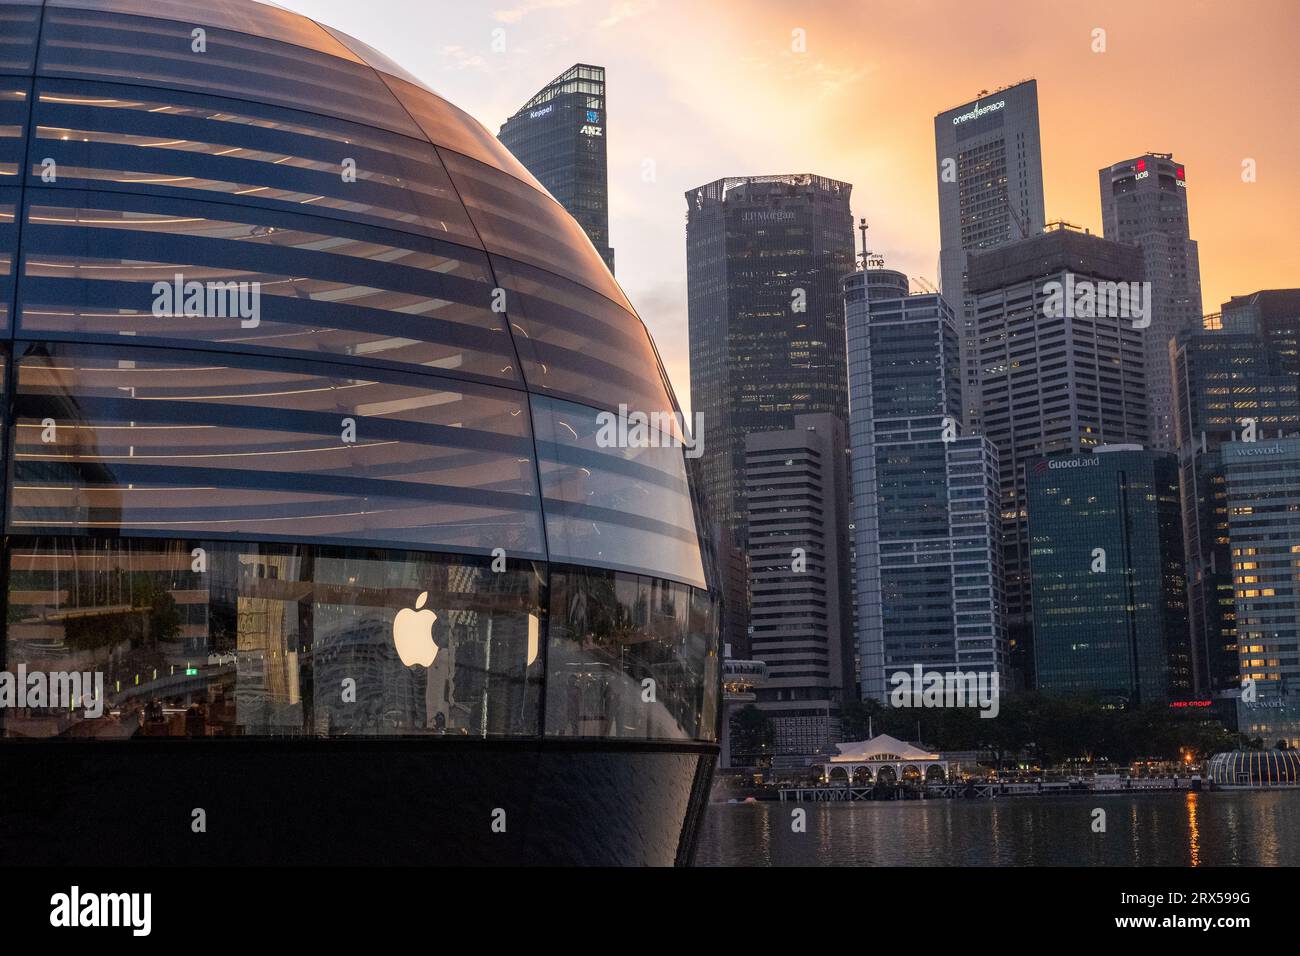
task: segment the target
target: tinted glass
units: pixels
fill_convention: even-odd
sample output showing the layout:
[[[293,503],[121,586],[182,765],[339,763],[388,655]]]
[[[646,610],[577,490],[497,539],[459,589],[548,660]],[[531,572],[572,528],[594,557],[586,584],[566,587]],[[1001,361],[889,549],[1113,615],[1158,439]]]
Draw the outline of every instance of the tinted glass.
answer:
[[[358,39],[335,29],[325,24],[317,24],[324,30],[365,63],[393,78],[399,79],[418,87],[427,88],[415,77],[399,64],[380,51]]]
[[[683,585],[637,575],[585,569],[551,569],[551,604],[547,665],[546,735],[550,736],[649,739],[715,739],[719,682],[716,611],[703,593]]]
[[[274,540],[319,538],[488,552],[503,547],[512,556],[543,557],[527,412],[520,393],[419,376],[358,377],[345,366],[242,360],[203,353],[66,345],[31,345],[18,363],[15,460],[10,525],[15,531],[91,533],[108,528],[154,534],[163,529]]]
[[[631,306],[578,223],[546,194],[496,169],[444,150],[441,154],[454,183],[485,245],[490,252],[535,265],[593,289],[631,311]]]
[[[32,74],[34,65],[41,12],[39,0],[4,0],[0,5],[0,73]]]
[[[660,374],[658,359],[641,319],[596,292],[540,269],[493,256],[493,272],[507,293],[506,305],[527,382],[532,390],[615,409],[621,404],[646,412],[671,412],[675,408]]]
[[[380,73],[383,80],[433,144],[464,154],[507,173],[535,189],[543,190],[534,177],[485,127],[469,114],[421,86],[387,73]]]
[[[237,545],[212,541],[28,538],[15,543],[10,557],[6,667],[48,681],[43,698],[30,692],[25,706],[3,710],[4,734],[13,737],[89,737],[116,739],[144,737],[418,735],[481,737],[536,735],[542,670],[538,648],[542,585],[537,567],[513,562],[501,573],[471,559],[394,552]],[[56,703],[50,691],[77,693]]]
[[[216,27],[297,45],[359,62],[359,58],[310,19],[270,5],[246,0],[48,0],[47,6],[53,8],[66,7],[161,18],[209,28]]]
[[[432,145],[410,138],[330,118],[208,96],[135,87],[53,80],[39,82],[36,94],[35,140],[31,174],[39,180],[45,156],[58,161],[58,185],[222,200],[376,224],[446,238],[469,246],[480,244]],[[6,95],[0,91],[0,151],[4,149]],[[0,175],[6,156],[0,152]]]
[[[619,428],[618,415],[575,404],[533,397],[532,404],[549,551],[552,560],[642,571],[704,587],[703,568],[682,448],[672,446],[673,435],[650,428],[639,430],[629,416],[627,428]]]
[[[0,329],[9,328],[9,319],[13,306],[14,281],[18,230],[16,221],[20,190],[13,188],[0,188]]]
[[[378,126],[417,137],[419,131],[372,68],[361,63],[294,45],[237,32],[208,28],[201,44],[192,34],[194,23],[49,7],[42,32],[38,73],[50,76],[76,76],[206,92],[286,106]]]
[[[181,343],[206,341],[232,348],[328,353],[359,361],[432,368],[456,376],[517,381],[519,374],[504,316],[491,310],[493,284],[484,254],[451,243],[313,217],[293,216],[226,204],[190,203],[127,194],[29,189],[22,329],[27,334],[125,335]],[[191,300],[186,283],[198,283],[205,293],[235,287],[246,295],[240,314],[215,302]],[[174,295],[179,280],[183,296]]]
[[[24,153],[24,134],[28,110],[29,94],[25,83],[15,78],[0,79],[0,186],[19,184],[18,176]],[[33,160],[39,167],[42,157],[38,156]]]

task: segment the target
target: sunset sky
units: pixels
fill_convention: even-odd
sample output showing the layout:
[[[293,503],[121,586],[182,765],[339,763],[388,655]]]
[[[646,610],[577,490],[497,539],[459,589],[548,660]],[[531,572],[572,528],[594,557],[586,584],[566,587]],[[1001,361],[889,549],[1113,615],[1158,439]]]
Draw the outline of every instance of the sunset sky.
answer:
[[[682,403],[689,403],[684,227],[686,189],[729,175],[812,172],[853,183],[853,214],[870,220],[870,242],[890,266],[937,283],[938,235],[933,116],[980,93],[1033,76],[1038,80],[1047,215],[1101,232],[1097,169],[1149,150],[1171,153],[1186,166],[1192,235],[1199,243],[1205,311],[1215,311],[1228,297],[1262,288],[1300,286],[1300,50],[1300,0],[1266,0],[1237,4],[1196,0],[1004,0],[988,5],[942,0],[387,0],[281,0],[281,4],[334,26],[377,47],[493,130],[544,83],[579,60],[607,67],[611,233],[620,281],[656,338]],[[1244,159],[1255,159],[1257,182],[1242,182]],[[794,29],[806,31],[807,52],[792,51]],[[1106,52],[1093,52],[1094,29],[1105,29]],[[496,29],[504,30],[505,52],[492,51]],[[655,180],[643,181],[646,158],[654,161]]]

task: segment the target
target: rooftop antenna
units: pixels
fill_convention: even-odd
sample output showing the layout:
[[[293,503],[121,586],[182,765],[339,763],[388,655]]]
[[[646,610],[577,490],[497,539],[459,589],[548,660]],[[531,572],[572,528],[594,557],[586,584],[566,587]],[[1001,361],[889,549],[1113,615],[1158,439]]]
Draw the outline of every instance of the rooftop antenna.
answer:
[[[862,270],[884,268],[884,256],[868,250],[866,237],[868,228],[868,224],[866,218],[860,218],[858,228],[862,237],[862,248],[860,256]]]

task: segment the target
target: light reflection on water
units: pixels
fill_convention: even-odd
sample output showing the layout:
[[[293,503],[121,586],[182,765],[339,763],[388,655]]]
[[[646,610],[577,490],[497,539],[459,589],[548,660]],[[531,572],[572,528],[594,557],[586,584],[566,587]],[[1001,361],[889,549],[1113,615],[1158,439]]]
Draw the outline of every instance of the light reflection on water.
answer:
[[[840,803],[796,803],[714,804],[707,810],[696,865],[806,866],[825,865],[874,866],[1084,865],[1141,866],[1300,865],[1300,790],[1260,792],[1168,793]],[[807,811],[807,833],[791,832],[791,811],[800,806]],[[1093,832],[1093,808],[1106,810],[1106,833]]]

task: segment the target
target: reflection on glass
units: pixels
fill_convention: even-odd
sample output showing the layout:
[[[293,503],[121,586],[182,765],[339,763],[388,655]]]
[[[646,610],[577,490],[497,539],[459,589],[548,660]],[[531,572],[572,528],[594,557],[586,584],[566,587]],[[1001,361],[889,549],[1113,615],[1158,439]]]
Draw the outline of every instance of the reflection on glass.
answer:
[[[31,74],[34,63],[41,13],[39,0],[20,0],[15,6],[11,1],[0,5],[0,72],[24,73]]]
[[[206,26],[206,56],[190,55],[193,27],[212,20],[207,15],[178,21],[48,5],[41,31],[38,73],[49,76],[77,76],[95,80],[127,81],[261,101],[383,127],[410,136],[420,137],[419,131],[374,70],[357,60],[323,31],[308,29],[333,51],[326,54],[306,47],[248,34]]]
[[[48,0],[47,6],[54,8],[69,7],[175,20],[211,28],[218,27],[292,44],[360,62],[357,57],[310,19],[269,4],[244,0]]]
[[[543,191],[481,162],[440,149],[445,166],[487,249],[493,253],[535,265],[593,289],[629,311],[632,307],[580,225],[553,199]]]
[[[10,526],[27,532],[124,528],[280,538],[345,538],[370,542],[482,549],[507,548],[512,555],[542,556],[541,530],[526,413],[520,393],[422,376],[352,377],[347,367],[285,368],[264,360],[218,361],[212,356],[163,350],[59,345],[29,346],[18,367],[15,461]]]
[[[0,329],[7,329],[14,290],[14,263],[17,257],[17,228],[16,219],[19,190],[15,189],[0,188]]]
[[[301,213],[374,221],[381,225],[422,232],[478,247],[479,242],[434,149],[429,144],[370,127],[325,117],[306,118],[302,114],[269,106],[181,92],[43,79],[37,83],[34,129],[42,151],[33,160],[32,176],[40,177],[40,157],[54,156],[59,164],[59,185],[182,195],[192,191],[238,196],[240,204],[274,206]],[[0,91],[0,174],[4,165],[5,95]]]
[[[641,319],[609,299],[580,285],[535,267],[494,256],[490,259],[497,279],[507,291],[507,309],[529,388],[615,410],[621,404],[646,413],[674,411],[674,405],[660,372],[659,360]]]
[[[680,584],[637,575],[578,568],[551,569],[551,604],[547,667],[546,733],[550,736],[648,739],[715,739],[719,684],[717,609],[706,593]]]
[[[4,711],[4,734],[13,737],[162,737],[348,735],[536,736],[542,669],[539,642],[542,588],[539,567],[516,562],[500,573],[476,559],[297,547],[238,546],[213,542],[25,538],[12,549],[5,651],[8,670],[51,673],[88,672],[103,675],[104,703],[97,717],[84,707],[27,706]],[[431,666],[404,666],[395,649],[392,623],[420,590],[437,618],[430,635],[438,649]]]
[[[134,195],[30,189],[21,321],[23,329],[187,341],[203,339],[241,347],[338,354],[349,359],[413,365],[476,378],[518,381],[519,373],[503,315],[491,311],[493,280],[484,254],[458,245],[364,226],[209,203],[184,203]],[[261,308],[256,323],[233,319],[222,309],[188,316],[158,306],[158,283],[174,284],[178,274],[187,282],[230,284],[257,291]],[[78,208],[41,202],[81,196],[95,204]],[[323,225],[348,235],[321,233]]]
[[[552,560],[644,571],[705,587],[703,563],[686,473],[683,448],[672,445],[673,436],[650,428],[645,446],[605,447],[605,440],[616,435],[616,429],[607,427],[611,415],[587,407],[533,396],[532,407],[549,551]]]

